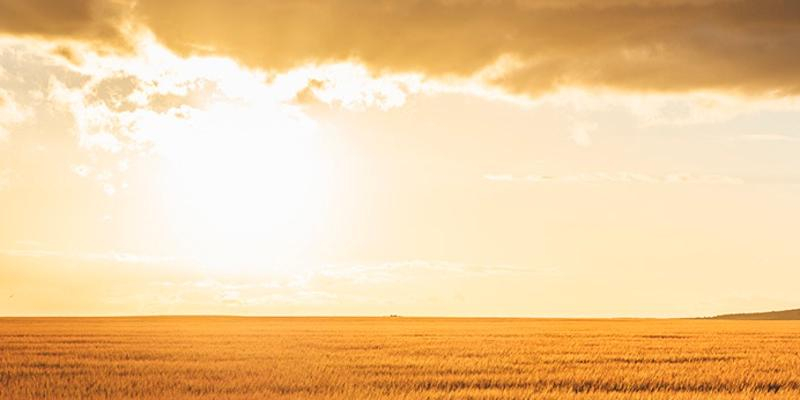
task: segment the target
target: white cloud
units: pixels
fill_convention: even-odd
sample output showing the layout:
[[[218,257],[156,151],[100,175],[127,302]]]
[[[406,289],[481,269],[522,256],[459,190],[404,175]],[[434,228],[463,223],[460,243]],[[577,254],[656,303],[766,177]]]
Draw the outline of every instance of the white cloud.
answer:
[[[79,74],[79,80],[56,75],[48,81],[48,100],[72,116],[78,146],[90,152],[106,152],[120,160],[115,169],[114,179],[109,178],[97,186],[110,197],[124,187],[124,177],[139,153],[157,156],[164,161],[166,179],[175,180],[169,187],[168,199],[179,198],[179,191],[209,194],[215,184],[230,185],[234,177],[239,180],[284,182],[290,178],[315,182],[321,180],[307,176],[321,170],[313,164],[322,158],[310,156],[305,152],[314,151],[314,123],[292,100],[296,93],[285,86],[280,78],[271,79],[263,73],[241,67],[231,60],[215,57],[178,57],[152,41],[144,41],[134,57],[102,56],[88,52],[80,65],[61,66]],[[377,102],[386,107],[403,102],[404,96],[397,87],[375,83],[370,90],[366,70],[351,71],[353,82],[335,83],[318,94],[329,101],[343,101],[349,106]],[[319,77],[347,74],[348,68],[331,71],[325,68],[313,71]],[[74,172],[83,176],[92,173],[86,168],[75,168]],[[348,90],[364,86],[368,88],[349,97]],[[93,159],[108,159],[107,155],[92,155]],[[287,181],[285,186],[306,190]],[[251,193],[243,193],[241,198],[255,198]],[[249,184],[251,192],[264,190]],[[243,184],[238,189],[247,190]]]
[[[734,177],[711,174],[698,174],[676,173],[667,175],[662,179],[666,183],[689,183],[712,184],[741,184],[745,182],[742,179]]]
[[[72,171],[76,174],[82,177],[86,177],[90,174],[92,170],[89,166],[80,164],[82,165],[75,165],[72,167]]]
[[[18,103],[14,95],[7,90],[0,88],[0,141],[7,140],[11,133],[11,129],[15,126],[23,122],[30,117],[33,113],[29,107],[25,107]]]
[[[114,185],[109,183],[104,183],[103,186],[103,191],[106,195],[110,197],[116,194],[116,189]]]
[[[122,252],[73,252],[57,250],[43,249],[37,245],[26,248],[10,248],[0,249],[0,255],[15,257],[50,258],[54,258],[87,261],[101,261],[131,264],[160,264],[175,261],[176,257],[147,255]]]
[[[578,183],[615,183],[628,184],[632,183],[645,184],[667,184],[682,183],[705,184],[740,184],[745,183],[743,179],[729,176],[714,174],[682,173],[672,173],[661,175],[655,175],[631,172],[595,172],[591,173],[584,173],[561,175],[538,175],[534,174],[522,176],[516,176],[509,174],[484,175],[484,179],[493,181],[510,182],[543,183],[571,184]],[[496,179],[500,176],[504,179]]]
[[[711,92],[697,92],[676,94],[660,93],[636,93],[596,89],[566,88],[543,96],[531,102],[532,105],[549,105],[575,113],[584,113],[620,109],[624,110],[635,118],[638,124],[643,127],[662,125],[676,125],[680,126],[724,122],[739,116],[768,112],[794,112],[800,110],[800,96],[790,97],[747,97]]]
[[[510,174],[485,174],[484,178],[491,181],[512,181],[514,180],[514,176]]]
[[[238,281],[227,278],[207,278],[183,281],[165,281],[153,282],[149,288],[141,290],[140,294],[148,298],[150,302],[157,303],[169,293],[177,295],[181,303],[205,304],[210,307],[218,306],[237,307],[243,312],[262,310],[267,307],[306,306],[330,306],[333,299],[339,304],[350,304],[373,305],[392,301],[375,295],[386,289],[386,285],[397,287],[408,285],[410,281],[420,281],[462,279],[481,279],[491,277],[504,278],[516,276],[531,276],[548,277],[559,276],[561,272],[553,268],[518,268],[511,266],[485,266],[443,261],[409,260],[367,264],[342,264],[321,266],[301,272],[285,270],[260,277],[251,277],[246,281]]]
[[[740,136],[740,139],[744,141],[759,142],[800,142],[800,136],[793,136],[778,134],[748,134]]]
[[[164,300],[167,294],[173,294],[171,304],[186,304],[203,305],[210,307],[222,306],[227,307],[236,307],[242,310],[253,309],[268,306],[326,305],[328,301],[341,297],[340,295],[317,288],[310,287],[307,281],[301,285],[292,284],[291,276],[284,276],[280,278],[271,277],[270,280],[260,281],[256,279],[246,283],[208,279],[192,280],[180,282],[166,281],[152,282],[149,288],[143,289],[138,294],[156,306],[166,304]]]
[[[486,265],[468,264],[456,262],[425,260],[409,260],[372,264],[348,265],[329,265],[324,267],[317,274],[319,278],[343,280],[353,283],[366,284],[385,282],[397,282],[420,274],[431,273],[478,275],[496,275],[519,274],[550,275],[556,274],[556,270],[549,268],[520,268],[511,266],[495,265]]]
[[[301,102],[306,101],[311,97],[326,104],[337,105],[350,110],[363,110],[375,106],[383,111],[404,105],[408,96],[422,91],[423,79],[420,75],[408,74],[402,74],[375,76],[365,66],[349,63],[335,63],[337,64],[318,65],[303,67],[278,76],[275,80],[274,86],[280,91],[286,93],[295,93],[294,97]]]
[[[591,146],[592,140],[590,133],[597,129],[597,124],[593,123],[578,123],[573,125],[570,137],[578,146],[585,147]]]

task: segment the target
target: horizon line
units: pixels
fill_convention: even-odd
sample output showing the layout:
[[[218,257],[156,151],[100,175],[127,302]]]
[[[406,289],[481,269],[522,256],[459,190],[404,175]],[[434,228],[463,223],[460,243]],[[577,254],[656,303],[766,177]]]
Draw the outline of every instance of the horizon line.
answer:
[[[527,319],[550,320],[655,320],[688,319],[708,319],[719,315],[698,317],[684,316],[552,316],[510,316],[496,315],[492,316],[480,315],[473,316],[465,315],[403,315],[399,314],[363,315],[318,315],[311,314],[307,315],[287,314],[199,314],[188,313],[184,314],[65,314],[61,315],[49,314],[5,315],[0,315],[0,319],[25,318],[50,318],[54,319],[61,318],[67,319],[90,318],[199,318],[282,318],[290,319],[315,318],[368,319],[499,319]]]

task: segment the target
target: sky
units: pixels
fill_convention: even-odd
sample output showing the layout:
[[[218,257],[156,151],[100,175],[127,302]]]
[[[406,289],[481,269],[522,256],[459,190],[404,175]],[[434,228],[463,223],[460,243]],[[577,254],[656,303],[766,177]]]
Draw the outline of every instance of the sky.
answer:
[[[653,317],[698,316],[800,307],[800,156],[800,2],[775,0],[514,0],[300,0],[291,2],[187,0],[0,0],[0,315],[161,315],[166,314],[595,317]]]

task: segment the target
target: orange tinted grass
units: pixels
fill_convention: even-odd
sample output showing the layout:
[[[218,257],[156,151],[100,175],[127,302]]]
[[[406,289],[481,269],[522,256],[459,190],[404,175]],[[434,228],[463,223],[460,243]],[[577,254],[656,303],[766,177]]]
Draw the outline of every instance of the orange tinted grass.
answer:
[[[548,399],[800,399],[800,322],[780,321],[467,319],[405,318],[249,318],[227,317],[155,317],[143,318],[0,318],[0,399],[78,398],[105,399],[119,398],[230,399],[264,398],[275,399],[516,399],[525,398]]]

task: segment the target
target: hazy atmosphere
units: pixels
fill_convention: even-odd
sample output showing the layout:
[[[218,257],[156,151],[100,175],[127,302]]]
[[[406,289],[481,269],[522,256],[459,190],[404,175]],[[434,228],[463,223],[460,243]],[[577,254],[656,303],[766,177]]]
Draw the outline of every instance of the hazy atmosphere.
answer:
[[[699,316],[800,306],[800,152],[800,2],[712,0],[599,1],[349,0],[276,2],[0,0],[0,315],[150,315],[154,314],[643,317]]]

